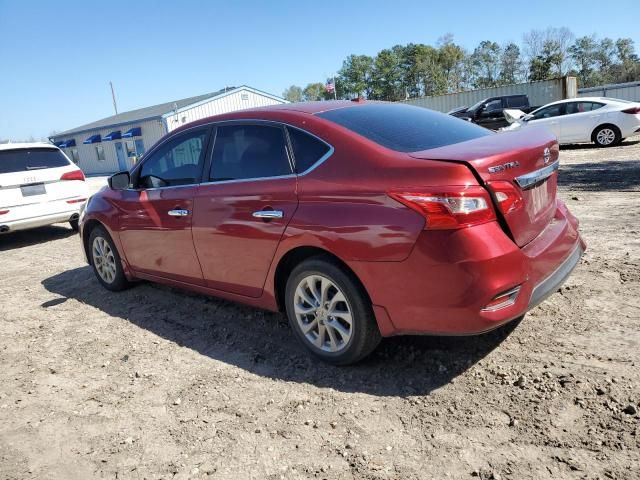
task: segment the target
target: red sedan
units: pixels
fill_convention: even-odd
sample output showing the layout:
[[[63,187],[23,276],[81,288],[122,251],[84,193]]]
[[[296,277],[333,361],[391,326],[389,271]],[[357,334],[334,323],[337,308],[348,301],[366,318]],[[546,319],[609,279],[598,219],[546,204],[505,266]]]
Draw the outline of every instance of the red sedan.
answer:
[[[142,278],[286,313],[296,335],[308,349],[323,360],[338,364],[352,363],[372,352],[382,336],[419,333],[444,335],[479,334],[519,317],[556,291],[577,264],[586,246],[578,233],[578,221],[557,197],[558,146],[555,137],[544,129],[497,133],[441,113],[406,105],[360,101],[339,101],[293,104],[229,113],[186,125],[161,139],[130,172],[119,173],[109,178],[109,187],[91,197],[81,218],[81,236],[86,254],[100,282],[109,290],[119,290]]]

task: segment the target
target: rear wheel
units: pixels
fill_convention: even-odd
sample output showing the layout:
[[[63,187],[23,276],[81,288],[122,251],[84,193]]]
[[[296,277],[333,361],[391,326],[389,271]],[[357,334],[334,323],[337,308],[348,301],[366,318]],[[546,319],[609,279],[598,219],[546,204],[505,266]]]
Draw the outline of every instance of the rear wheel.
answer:
[[[595,130],[593,134],[593,140],[596,145],[600,147],[607,147],[616,145],[621,142],[621,134],[618,128],[612,125],[603,125]]]
[[[69,221],[69,223],[72,229],[77,232],[79,229],[79,219],[73,219]]]
[[[91,261],[95,275],[101,284],[106,288],[113,291],[119,291],[128,288],[130,285],[125,276],[120,257],[112,239],[106,230],[102,226],[97,226],[90,232],[89,243],[89,250],[91,257]]]
[[[362,287],[353,276],[328,258],[316,257],[304,261],[294,269],[288,279],[285,294],[287,315],[292,328],[300,340],[313,354],[326,362],[338,365],[355,363],[371,353],[379,343],[381,338],[370,303]]]

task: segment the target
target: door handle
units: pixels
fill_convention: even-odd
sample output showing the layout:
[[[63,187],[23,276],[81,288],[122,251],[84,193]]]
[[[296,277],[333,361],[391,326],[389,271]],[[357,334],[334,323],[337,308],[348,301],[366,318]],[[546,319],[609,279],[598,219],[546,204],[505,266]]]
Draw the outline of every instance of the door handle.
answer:
[[[176,217],[184,217],[189,215],[190,214],[189,210],[181,209],[172,209],[174,210],[170,210],[167,212],[169,216]]]
[[[270,219],[279,218],[283,218],[284,214],[283,211],[277,210],[263,210],[261,211],[257,211],[253,212],[252,216],[255,218]]]

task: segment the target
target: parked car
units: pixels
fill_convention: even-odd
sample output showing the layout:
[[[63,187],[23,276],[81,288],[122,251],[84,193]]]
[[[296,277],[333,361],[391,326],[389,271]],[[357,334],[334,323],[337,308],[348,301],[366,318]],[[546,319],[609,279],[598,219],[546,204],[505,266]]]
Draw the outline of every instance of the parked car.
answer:
[[[619,144],[624,138],[640,133],[640,103],[604,97],[582,97],[559,101],[543,106],[527,115],[522,110],[505,110],[505,115],[512,124],[506,129],[510,130],[533,126],[544,126],[550,129],[556,136],[560,144],[587,142],[592,142],[601,147],[613,146]]]
[[[484,99],[470,107],[461,107],[450,111],[448,114],[477,124],[490,129],[495,130],[508,126],[509,122],[505,119],[504,112],[505,109],[517,109],[526,113],[534,110],[536,108],[529,105],[529,100],[527,95],[510,95],[506,96],[497,96]]]
[[[4,233],[63,222],[67,222],[77,231],[79,213],[88,196],[88,192],[83,172],[67,158],[65,154],[56,146],[44,143],[16,143],[0,145],[0,233]]]
[[[557,290],[578,262],[585,247],[578,232],[578,222],[556,195],[558,144],[545,128],[499,134],[447,115],[408,105],[359,101],[289,104],[224,114],[183,126],[159,141],[133,170],[111,176],[109,186],[91,197],[81,218],[81,237],[88,260],[102,286],[119,291],[138,278],[165,283],[275,311],[285,311],[296,336],[310,351],[327,362],[343,364],[358,361],[373,350],[382,336],[423,333],[444,335],[479,334],[519,317]]]

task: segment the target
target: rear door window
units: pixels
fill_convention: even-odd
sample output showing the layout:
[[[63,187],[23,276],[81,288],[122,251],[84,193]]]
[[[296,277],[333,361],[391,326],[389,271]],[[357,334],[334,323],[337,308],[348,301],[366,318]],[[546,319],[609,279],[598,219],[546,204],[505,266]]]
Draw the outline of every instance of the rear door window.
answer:
[[[506,103],[507,107],[512,108],[519,108],[528,106],[528,104],[527,100],[525,96],[515,96],[513,97],[507,97],[506,99]]]
[[[597,102],[577,101],[579,102],[571,102],[566,104],[566,114],[571,114],[589,112],[596,109],[600,108],[605,105]]]
[[[401,152],[413,152],[435,148],[470,140],[494,134],[489,130],[469,122],[441,113],[424,108],[401,104],[374,103],[370,104],[341,108],[319,113],[318,116],[329,120],[387,148]]]
[[[21,172],[51,168],[64,167],[70,165],[69,161],[61,151],[54,149],[41,148],[41,149],[0,150],[0,174],[7,173]]]
[[[303,173],[319,161],[330,151],[331,147],[317,138],[307,133],[295,128],[287,127],[287,129],[293,150],[294,162],[297,173]]]
[[[242,180],[282,176],[291,174],[292,170],[285,147],[284,130],[280,126],[242,124],[218,126],[213,151],[209,181]]]

